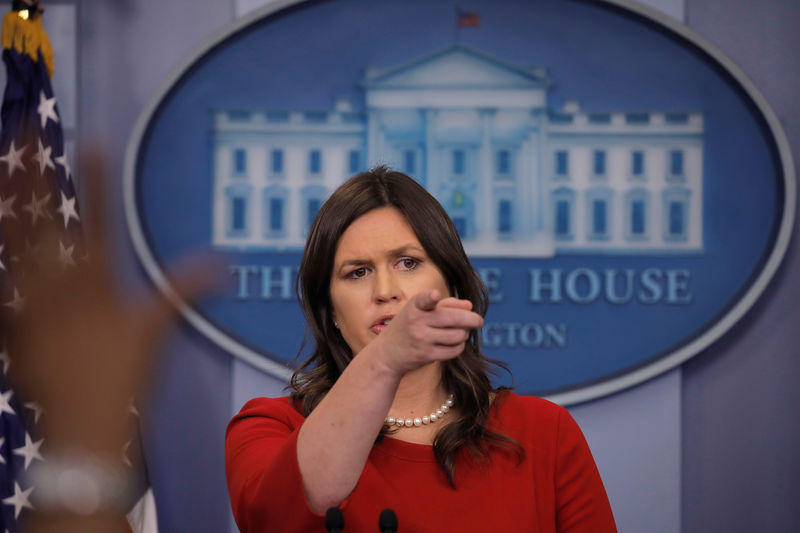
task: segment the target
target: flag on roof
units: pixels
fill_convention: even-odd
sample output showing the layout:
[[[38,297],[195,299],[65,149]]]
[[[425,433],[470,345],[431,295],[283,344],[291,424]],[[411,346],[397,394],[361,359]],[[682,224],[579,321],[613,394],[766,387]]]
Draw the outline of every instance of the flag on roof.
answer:
[[[458,10],[458,15],[457,24],[459,28],[478,27],[480,24],[480,17],[477,13]]]

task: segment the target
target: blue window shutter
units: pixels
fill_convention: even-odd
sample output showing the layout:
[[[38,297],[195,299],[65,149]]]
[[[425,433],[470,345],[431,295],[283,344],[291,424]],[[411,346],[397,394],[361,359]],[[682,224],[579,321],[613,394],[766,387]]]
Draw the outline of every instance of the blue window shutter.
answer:
[[[675,236],[680,236],[684,234],[684,204],[679,201],[671,201],[669,204],[669,234]]]
[[[604,175],[606,172],[606,155],[605,151],[598,150],[593,152],[593,170],[595,175]]]
[[[310,227],[314,220],[321,206],[321,200],[317,198],[313,198],[308,200],[308,218],[307,222],[309,227]]]
[[[272,173],[279,174],[283,172],[283,151],[278,149],[272,151],[271,156],[271,163]]]
[[[556,175],[567,175],[569,171],[569,167],[568,152],[564,150],[560,150],[555,153],[556,159]]]
[[[607,206],[605,201],[601,200],[593,200],[593,233],[599,235],[605,235],[607,230],[606,209]]]
[[[500,233],[506,234],[511,232],[512,226],[512,206],[510,200],[500,200],[498,207],[498,229]]]
[[[360,152],[357,150],[351,150],[349,153],[349,173],[354,174],[360,172],[361,168],[360,157]]]
[[[641,151],[634,151],[632,154],[632,175],[639,176],[644,174],[644,153]]]
[[[497,172],[500,174],[506,174],[510,173],[510,154],[509,150],[499,150],[497,153]]]
[[[640,200],[632,201],[631,208],[631,233],[635,235],[640,235],[645,233],[645,206],[644,201]]]
[[[413,150],[404,150],[404,172],[410,175],[415,173],[416,162],[415,153]]]
[[[463,217],[453,217],[452,221],[460,237],[465,237],[467,228],[466,223],[466,219]]]
[[[246,229],[246,199],[242,197],[234,197],[232,200],[232,212],[231,229],[235,231],[241,231]]]
[[[453,150],[453,174],[464,174],[465,155],[463,150]]]
[[[561,236],[570,235],[570,205],[568,201],[564,200],[559,200],[556,204],[556,224],[555,233]]]
[[[238,174],[242,174],[246,172],[247,162],[246,151],[243,149],[236,149],[234,152],[234,171]]]
[[[275,231],[280,231],[283,227],[283,199],[281,198],[274,197],[270,199],[270,230]]]
[[[670,171],[671,175],[679,176],[683,174],[684,160],[682,151],[677,150],[670,152]]]
[[[320,150],[314,150],[310,151],[309,156],[309,171],[314,174],[317,174],[321,172],[322,161],[321,160],[322,155]]]

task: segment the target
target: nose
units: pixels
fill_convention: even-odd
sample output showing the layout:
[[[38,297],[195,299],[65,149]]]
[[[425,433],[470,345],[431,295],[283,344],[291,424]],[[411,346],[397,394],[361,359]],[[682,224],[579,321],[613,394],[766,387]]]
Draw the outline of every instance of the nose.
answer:
[[[399,300],[402,295],[402,288],[396,276],[388,269],[379,269],[374,277],[373,295],[375,300],[379,302],[387,302],[393,300]]]

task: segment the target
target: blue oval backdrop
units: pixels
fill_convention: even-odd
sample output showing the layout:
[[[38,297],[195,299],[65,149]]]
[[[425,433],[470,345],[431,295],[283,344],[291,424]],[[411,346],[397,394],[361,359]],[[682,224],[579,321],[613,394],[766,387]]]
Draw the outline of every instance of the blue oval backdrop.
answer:
[[[509,363],[517,390],[567,403],[590,399],[638,383],[687,360],[731,328],[757,298],[779,264],[790,237],[794,206],[794,170],[781,130],[764,100],[735,66],[689,30],[649,10],[610,3],[554,0],[501,2],[474,0],[466,11],[447,1],[397,2],[335,0],[280,4],[232,26],[188,58],[140,119],[128,150],[125,205],[135,246],[150,276],[168,293],[171,262],[191,251],[207,250],[228,265],[229,284],[219,296],[183,309],[189,321],[228,351],[277,376],[288,377],[304,335],[304,322],[294,296],[294,280],[308,226],[325,198],[350,175],[382,162],[413,176],[441,202],[454,221],[474,265],[490,290],[491,304],[482,335],[486,354]]]

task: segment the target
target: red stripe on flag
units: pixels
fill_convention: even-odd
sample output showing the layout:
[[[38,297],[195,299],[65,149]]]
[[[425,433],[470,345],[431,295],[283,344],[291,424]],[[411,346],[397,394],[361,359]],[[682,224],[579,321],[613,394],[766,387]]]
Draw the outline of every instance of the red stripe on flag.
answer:
[[[458,28],[469,27],[478,27],[480,22],[480,17],[477,13],[469,12],[465,12],[463,13],[459,13],[458,18]]]

